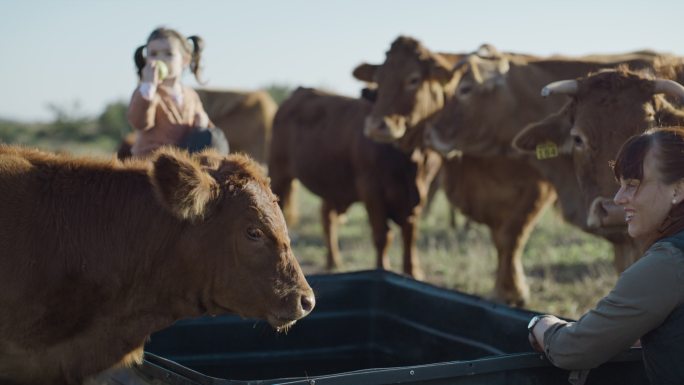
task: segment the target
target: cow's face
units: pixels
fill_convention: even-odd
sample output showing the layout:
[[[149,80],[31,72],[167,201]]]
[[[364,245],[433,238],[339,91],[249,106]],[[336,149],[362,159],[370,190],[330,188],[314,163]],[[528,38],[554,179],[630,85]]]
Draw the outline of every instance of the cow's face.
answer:
[[[501,116],[512,112],[504,109],[512,105],[506,84],[506,78],[509,67],[509,61],[504,57],[483,58],[474,54],[463,59],[454,69],[455,91],[453,96],[444,107],[429,123],[425,136],[425,144],[444,154],[457,150],[465,150],[478,153],[492,150],[473,147],[480,143],[491,143],[490,135],[495,135],[500,130],[496,127],[501,120]]]
[[[407,130],[413,129],[419,122],[428,117],[444,105],[445,97],[445,86],[450,82],[452,75],[449,63],[441,56],[429,52],[413,39],[401,37],[393,43],[384,63],[380,65],[363,64],[357,67],[353,73],[356,78],[376,85],[373,109],[366,119],[364,130],[365,135],[380,142],[392,142],[403,137]]]
[[[202,287],[200,296],[203,309],[214,314],[233,312],[242,316],[266,319],[274,327],[280,329],[307,315],[315,305],[314,296],[292,252],[285,222],[277,201],[256,163],[246,157],[233,155],[223,158],[210,153],[195,156],[196,164],[177,159],[165,159],[161,157],[154,162],[155,187],[163,183],[176,185],[169,194],[157,193],[178,218],[189,222],[180,244],[186,257],[190,272],[196,264],[206,267],[197,269],[198,285]]]
[[[545,146],[550,143],[558,148],[559,153],[571,154],[574,164],[575,172],[583,194],[590,209],[588,216],[588,226],[593,228],[619,226],[624,226],[624,212],[614,204],[612,199],[618,188],[610,166],[622,144],[630,137],[641,133],[656,124],[658,111],[666,102],[661,97],[654,97],[656,83],[642,75],[620,70],[618,71],[604,71],[579,80],[571,91],[572,99],[562,111],[527,127],[514,140],[514,146],[524,152],[534,153],[538,145]]]
[[[641,133],[654,125],[653,89],[643,89],[638,82],[631,82],[613,90],[592,88],[587,92],[577,96],[574,114],[571,118],[571,127],[566,138],[570,145],[564,148],[571,151],[577,177],[584,195],[590,200],[599,196],[612,198],[618,188],[609,163],[614,160],[620,147],[629,137]]]

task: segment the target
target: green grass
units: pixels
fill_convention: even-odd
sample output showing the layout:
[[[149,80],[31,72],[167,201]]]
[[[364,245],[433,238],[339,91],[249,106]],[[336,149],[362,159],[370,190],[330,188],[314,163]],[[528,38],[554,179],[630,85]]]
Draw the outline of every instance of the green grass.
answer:
[[[576,319],[589,309],[612,288],[617,277],[612,265],[612,248],[608,242],[583,232],[563,222],[555,210],[551,207],[543,215],[532,234],[524,252],[523,262],[530,290],[528,308]],[[491,242],[488,227],[472,222],[466,225],[467,219],[461,215],[457,215],[457,229],[451,228],[449,224],[449,207],[445,197],[440,191],[430,211],[421,221],[418,243],[419,253],[427,281],[440,286],[488,298],[492,295],[496,265],[496,252]],[[294,250],[306,273],[325,273],[325,259],[326,253],[319,213],[320,200],[304,188],[300,188],[298,199],[300,218],[298,225],[290,227]],[[352,271],[376,268],[375,251],[373,247],[365,210],[361,203],[357,203],[348,210],[346,223],[340,225],[339,231],[340,247],[343,263],[339,271]],[[392,224],[394,236],[389,252],[393,271],[401,273],[401,239],[398,227]]]

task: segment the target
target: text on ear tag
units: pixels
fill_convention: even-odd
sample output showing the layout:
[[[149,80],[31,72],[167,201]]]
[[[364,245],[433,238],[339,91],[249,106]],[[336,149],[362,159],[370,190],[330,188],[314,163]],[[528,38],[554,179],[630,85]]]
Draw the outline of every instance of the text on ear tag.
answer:
[[[538,144],[536,147],[536,155],[537,159],[542,160],[557,157],[558,155],[558,149],[557,145],[553,142],[548,141],[544,143]]]

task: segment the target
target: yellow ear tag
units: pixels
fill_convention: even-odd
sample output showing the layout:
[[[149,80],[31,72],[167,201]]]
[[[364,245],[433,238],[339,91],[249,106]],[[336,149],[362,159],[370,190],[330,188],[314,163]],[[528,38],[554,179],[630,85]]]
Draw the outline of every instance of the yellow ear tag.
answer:
[[[557,157],[559,154],[557,145],[553,142],[547,141],[547,142],[536,145],[536,155],[537,159],[542,160]]]

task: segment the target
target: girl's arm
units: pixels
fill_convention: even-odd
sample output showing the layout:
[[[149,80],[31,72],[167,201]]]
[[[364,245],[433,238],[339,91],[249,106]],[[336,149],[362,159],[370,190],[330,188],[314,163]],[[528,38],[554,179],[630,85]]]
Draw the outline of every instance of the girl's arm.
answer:
[[[146,99],[142,94],[139,86],[134,92],[128,107],[127,118],[132,127],[139,130],[148,130],[154,127],[155,123],[156,108],[159,102],[159,97],[155,94],[152,95],[150,100]]]
[[[134,92],[130,102],[127,117],[129,122],[135,129],[142,130],[148,130],[154,127],[155,123],[156,108],[160,101],[160,99],[156,92],[157,87],[161,82],[159,71],[157,71],[158,61],[148,61],[141,72],[141,82]]]

